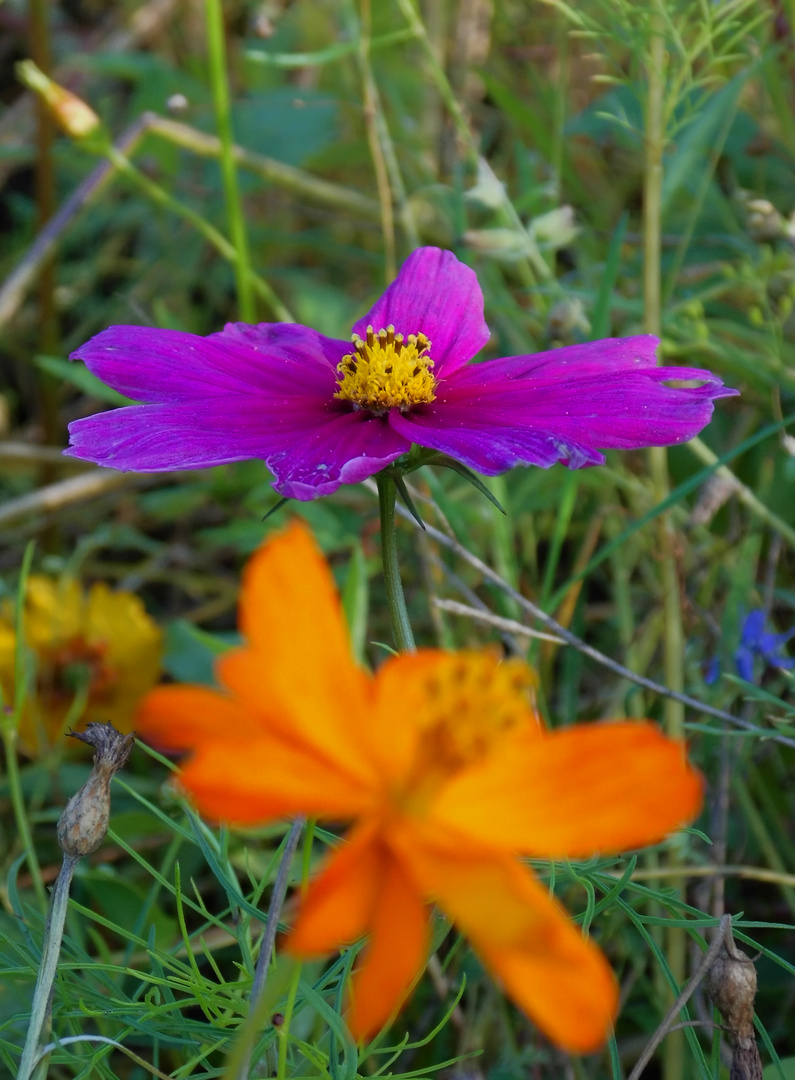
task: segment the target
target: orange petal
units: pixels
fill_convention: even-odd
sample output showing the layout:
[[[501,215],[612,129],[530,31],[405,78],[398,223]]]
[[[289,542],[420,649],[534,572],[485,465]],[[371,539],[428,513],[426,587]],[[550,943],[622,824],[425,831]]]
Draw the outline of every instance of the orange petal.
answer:
[[[319,955],[353,942],[365,934],[372,921],[373,912],[386,865],[387,851],[375,838],[375,828],[370,824],[354,831],[330,857],[311,885],[301,907],[296,924],[286,944],[288,951],[296,955]]]
[[[657,842],[674,829],[694,819],[702,805],[703,789],[701,775],[688,764],[682,746],[663,736],[654,726],[642,723],[600,723],[551,732],[542,739],[507,742],[489,758],[455,777],[443,791],[433,809],[433,819],[445,827],[453,828],[488,846],[552,857],[581,857],[601,851],[616,851]]]
[[[401,852],[423,892],[433,897],[466,935],[487,966],[501,980],[507,993],[547,1036],[571,1052],[589,1052],[601,1045],[609,1031],[618,1006],[617,983],[602,953],[579,932],[565,912],[528,871],[511,858],[500,854],[466,855],[419,837],[406,835],[400,840]]]
[[[168,686],[157,688],[144,698],[135,721],[138,732],[158,747],[191,751],[192,757],[184,764],[179,777],[182,787],[191,794],[199,810],[212,818],[236,823],[257,823],[297,813],[339,817],[353,816],[369,805],[369,792],[342,770],[337,769],[263,729],[257,717],[252,717],[243,703],[202,686]]]
[[[244,572],[238,622],[249,646],[224,655],[217,664],[218,677],[234,694],[245,700],[270,728],[316,749],[327,761],[336,762],[365,778],[373,775],[358,733],[369,724],[370,680],[352,660],[345,623],[330,570],[305,526],[295,523],[266,542],[250,560]]]
[[[155,688],[141,702],[135,720],[135,730],[158,747],[174,750],[192,750],[209,743],[222,742],[226,737],[242,741],[261,734],[260,727],[245,708],[231,698],[207,687],[184,685],[171,685]]]
[[[421,721],[425,715],[427,704],[427,692],[424,686],[424,678],[431,674],[440,662],[445,662],[450,655],[434,649],[423,649],[415,654],[405,653],[387,660],[378,669],[375,679],[375,698],[372,722],[366,736],[373,755],[386,775],[394,777],[404,776],[414,757]]]
[[[378,1031],[402,1005],[413,983],[424,968],[429,944],[429,908],[397,859],[390,858],[381,879],[381,885],[370,925],[371,937],[360,964],[354,973],[351,990],[351,1006],[347,1022],[356,1040],[363,1041]]]
[[[232,823],[256,824],[299,813],[338,820],[355,817],[371,808],[369,791],[350,779],[349,775],[333,768],[313,755],[274,739],[246,741],[231,739],[204,747],[183,766],[179,777],[180,783],[192,796],[199,810],[207,816]]]

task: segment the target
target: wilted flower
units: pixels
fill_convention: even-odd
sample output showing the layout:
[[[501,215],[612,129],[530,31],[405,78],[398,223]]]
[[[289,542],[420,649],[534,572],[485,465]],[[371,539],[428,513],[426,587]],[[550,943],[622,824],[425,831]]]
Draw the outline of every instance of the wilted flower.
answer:
[[[606,1037],[617,1008],[616,979],[600,951],[584,937],[518,856],[575,858],[651,843],[696,815],[701,802],[701,782],[680,748],[647,723],[605,723],[546,731],[533,706],[534,675],[521,661],[500,661],[491,651],[454,654],[430,649],[391,658],[372,677],[354,664],[331,574],[304,527],[294,525],[259,549],[245,571],[238,622],[247,644],[217,661],[221,692],[193,685],[156,688],[143,702],[135,728],[162,747],[191,751],[179,778],[202,812],[216,819],[249,825],[300,813],[354,826],[310,886],[287,947],[297,955],[320,955],[369,934],[369,943],[353,979],[348,1023],[356,1036],[364,1038],[388,1021],[425,965],[429,944],[429,901],[435,901],[462,930],[510,996],[550,1037],[572,1051],[591,1051]]]
[[[128,592],[113,592],[105,583],[97,583],[85,594],[75,579],[56,580],[35,574],[28,579],[24,615],[25,642],[36,668],[21,721],[20,739],[24,749],[35,754],[50,745],[61,732],[77,693],[86,693],[86,708],[80,720],[112,723],[122,732],[128,731],[140,697],[154,685],[159,676],[163,634],[147,614],[139,598]],[[6,703],[14,700],[14,661],[16,640],[12,604],[7,601],[0,610],[0,684]]]
[[[134,734],[122,735],[111,723],[89,722],[84,732],[71,732],[72,736],[93,747],[95,751],[91,773],[82,787],[69,800],[58,822],[57,831],[59,843],[65,855],[77,859],[90,854],[98,848],[107,834],[111,806],[110,783],[116,773],[126,764],[135,740]]]
[[[713,399],[735,394],[708,370],[656,367],[657,338],[645,336],[606,340],[470,365],[490,337],[483,315],[483,297],[474,272],[449,252],[430,247],[417,250],[407,259],[394,283],[354,327],[352,342],[330,339],[309,328],[291,324],[228,324],[223,331],[204,337],[178,331],[115,325],[99,334],[72,354],[107,384],[143,404],[108,411],[72,422],[69,454],[122,470],[154,471],[205,467],[251,458],[263,459],[275,477],[274,487],[284,496],[305,500],[334,492],[341,484],[360,482],[396,460],[414,444],[448,455],[482,474],[495,475],[519,464],[547,467],[559,461],[574,469],[605,461],[601,449],[667,445],[692,439],[710,419]]]
[[[41,97],[50,110],[53,116],[66,133],[76,139],[83,139],[97,133],[101,127],[101,120],[87,104],[73,93],[52,80],[38,68],[32,60],[26,60],[18,63],[16,67],[17,76],[26,86]]]

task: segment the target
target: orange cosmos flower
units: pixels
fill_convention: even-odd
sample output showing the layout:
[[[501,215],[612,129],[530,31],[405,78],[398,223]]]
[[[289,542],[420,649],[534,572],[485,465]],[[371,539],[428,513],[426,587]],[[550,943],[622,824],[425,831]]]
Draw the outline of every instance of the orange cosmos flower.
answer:
[[[138,729],[159,745],[191,752],[180,779],[202,813],[234,823],[259,823],[299,813],[355,824],[311,885],[287,946],[297,956],[319,955],[369,934],[369,943],[354,975],[348,1024],[359,1039],[378,1030],[400,1005],[427,960],[430,900],[437,903],[463,932],[518,1006],[551,1038],[572,1052],[596,1049],[609,1031],[617,1006],[616,980],[599,949],[585,938],[518,856],[578,858],[655,842],[697,814],[702,798],[701,782],[680,748],[647,723],[603,723],[547,732],[532,706],[533,675],[524,664],[488,652],[452,654],[430,649],[388,660],[373,677],[353,663],[332,576],[306,529],[294,524],[255,553],[244,574],[239,620],[247,645],[220,658],[216,672],[224,691],[188,686],[158,687],[146,697],[138,717]]]

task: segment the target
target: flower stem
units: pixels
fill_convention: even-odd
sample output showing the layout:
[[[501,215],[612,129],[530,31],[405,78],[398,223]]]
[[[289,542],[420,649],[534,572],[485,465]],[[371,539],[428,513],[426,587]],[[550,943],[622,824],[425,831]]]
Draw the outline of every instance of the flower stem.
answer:
[[[376,89],[369,57],[371,30],[371,17],[370,0],[360,0],[360,30],[358,59],[364,94],[364,116],[367,136],[374,168],[382,218],[382,231],[385,253],[385,272],[387,284],[396,276],[393,198],[377,122],[378,106]]]
[[[286,894],[289,870],[301,832],[305,823],[305,818],[299,816],[294,819],[287,837],[285,847],[274,884],[268,914],[266,929],[259,953],[251,995],[250,1010],[255,1007],[265,988],[268,968],[276,937],[279,918]]]
[[[280,1041],[279,1046],[277,1070],[277,1080],[285,1080],[290,1029],[303,965],[300,959],[296,964],[292,975],[287,997],[283,1022],[279,1030]],[[308,819],[306,826],[302,862],[301,889],[302,903],[305,898],[308,886],[312,848],[315,832],[315,819]]]
[[[665,138],[665,70],[666,54],[665,25],[661,13],[655,12],[652,17],[647,64],[648,93],[645,124],[644,212],[644,330],[659,337],[661,330],[661,256],[663,157]],[[659,526],[660,562],[664,617],[664,662],[665,682],[670,689],[680,694],[684,685],[683,653],[684,645],[679,583],[675,554],[676,540],[673,521],[669,512],[660,516]],[[668,927],[665,940],[665,952],[670,971],[678,986],[684,982],[686,970],[686,939],[683,927]],[[663,1080],[676,1080],[684,1074],[684,1039],[682,1030],[670,1033],[663,1050]],[[662,446],[649,450],[650,469],[657,502],[663,502],[670,493],[667,452]],[[684,738],[684,707],[676,698],[665,698],[665,726],[670,737],[682,742]],[[672,852],[668,863],[673,869],[678,865],[678,856]]]
[[[71,881],[78,858],[65,854],[62,866],[53,888],[51,905],[46,926],[41,958],[33,999],[28,1030],[18,1073],[17,1080],[29,1080],[35,1067],[37,1053],[50,1008],[50,1001],[63,935]]]
[[[413,653],[416,649],[407,610],[398,563],[395,524],[395,513],[396,487],[393,477],[386,472],[381,472],[376,477],[379,496],[383,572],[387,598],[387,606],[394,637],[398,650]]]
[[[206,0],[205,11],[210,74],[218,130],[221,146],[220,162],[225,194],[230,235],[238,257],[234,265],[240,316],[243,321],[253,323],[256,319],[255,305],[249,266],[248,242],[240,197],[236,164],[233,152],[233,138],[225,48],[224,26],[221,0]]]
[[[254,1017],[265,990],[269,966],[277,935],[279,919],[286,895],[289,871],[306,819],[302,816],[296,816],[293,821],[287,837],[271,895],[266,925],[257,960],[249,1004],[249,1015]],[[248,1078],[251,1059],[251,1047],[249,1046],[242,1059],[236,1074],[240,1080]]]
[[[15,821],[34,887],[42,912],[47,910],[47,895],[30,829],[23,793],[17,753],[18,733],[22,715],[26,702],[27,682],[25,666],[25,602],[28,580],[36,544],[32,541],[26,546],[21,565],[15,613],[14,696],[13,704],[5,702],[0,687],[0,732],[5,752],[7,780]]]
[[[162,187],[150,179],[128,160],[116,146],[110,144],[105,151],[106,157],[121,175],[142,190],[153,203],[167,209],[192,225],[223,257],[236,266],[240,257],[238,251],[223,234],[192,209],[174,198]],[[247,276],[253,288],[281,322],[294,322],[292,315],[265,280],[248,267]]]
[[[17,754],[17,729],[7,724],[2,725],[2,737],[6,761],[6,779],[9,789],[14,817],[22,847],[24,850],[34,889],[43,912],[47,905],[47,894],[32,837],[25,806]]]

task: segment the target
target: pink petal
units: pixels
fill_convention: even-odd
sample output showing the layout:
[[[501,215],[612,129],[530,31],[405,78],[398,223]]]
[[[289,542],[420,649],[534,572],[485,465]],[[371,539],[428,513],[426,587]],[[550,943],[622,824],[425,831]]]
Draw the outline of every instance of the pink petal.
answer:
[[[482,349],[489,339],[490,333],[484,319],[483,295],[474,272],[451,253],[431,246],[414,251],[405,262],[395,280],[367,314],[355,323],[353,332],[363,337],[369,324],[377,331],[391,324],[405,336],[421,332],[430,339],[435,376],[448,375],[462,367]]]

